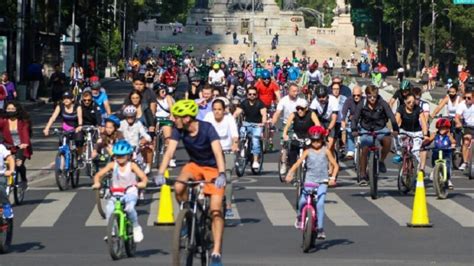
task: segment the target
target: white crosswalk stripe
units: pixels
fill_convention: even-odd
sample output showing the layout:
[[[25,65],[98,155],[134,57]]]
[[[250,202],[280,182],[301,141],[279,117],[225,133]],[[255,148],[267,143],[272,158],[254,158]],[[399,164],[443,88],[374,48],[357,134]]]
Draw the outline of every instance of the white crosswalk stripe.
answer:
[[[473,212],[452,200],[439,200],[434,197],[426,197],[429,204],[455,221],[464,227],[474,227],[474,212]]]
[[[95,204],[93,209],[87,220],[85,224],[85,226],[89,227],[90,226],[106,226],[107,224],[107,220],[101,216],[100,215],[98,211],[97,205]],[[104,207],[105,209],[105,206]]]
[[[76,192],[54,192],[48,194],[42,201],[30,214],[22,223],[21,227],[53,227],[56,222],[59,218],[63,212],[69,205],[76,194]]]
[[[353,209],[342,200],[339,196],[334,193],[327,193],[326,200],[325,212],[327,217],[333,222],[334,222],[336,226],[369,226],[361,217],[359,217]]]
[[[293,208],[283,193],[261,192],[257,192],[257,195],[264,207],[264,209],[269,219],[274,226],[289,226],[293,225],[296,217],[296,214]]]
[[[366,197],[367,200],[376,206],[397,223],[401,226],[406,226],[406,222],[410,221],[411,210],[406,206],[401,203],[392,197],[382,197],[375,200],[371,199],[370,197]]]

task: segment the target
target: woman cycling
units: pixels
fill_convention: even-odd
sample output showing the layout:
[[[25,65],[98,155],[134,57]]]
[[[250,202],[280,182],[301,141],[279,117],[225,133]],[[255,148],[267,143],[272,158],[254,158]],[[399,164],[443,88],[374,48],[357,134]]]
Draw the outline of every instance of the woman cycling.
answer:
[[[188,89],[185,93],[185,99],[189,99],[193,100],[201,98],[201,78],[198,76],[196,75],[190,78],[190,84]]]
[[[308,137],[308,129],[312,126],[321,124],[316,114],[312,111],[308,109],[308,103],[306,99],[298,98],[296,101],[296,112],[290,114],[285,125],[283,132],[283,139],[287,146],[290,139],[289,133],[290,127],[294,133],[298,139],[303,139]],[[281,174],[285,174],[287,170],[287,165],[290,166],[296,162],[299,150],[298,142],[294,141],[290,141],[290,148],[288,156],[288,160],[287,164],[283,163],[280,170]]]
[[[117,140],[123,139],[123,133],[117,129],[120,127],[120,120],[116,115],[112,115],[105,119],[105,123],[104,130],[94,147],[94,150],[92,154],[92,158],[96,158],[99,153],[100,154],[104,148],[109,157],[113,155],[112,149]]]
[[[82,153],[82,149],[84,138],[82,132],[82,127],[83,123],[82,118],[82,110],[81,106],[75,105],[73,101],[74,96],[68,91],[63,93],[62,99],[62,103],[56,106],[55,109],[43,131],[44,135],[47,136],[49,135],[49,129],[59,116],[61,117],[62,121],[62,129],[67,135],[69,137],[73,136],[77,149],[78,159]]]
[[[453,134],[457,144],[460,145],[462,136],[462,132],[458,130],[455,130],[455,125],[454,120],[456,113],[457,108],[463,100],[461,95],[458,94],[458,88],[456,85],[452,84],[448,91],[447,95],[440,101],[438,105],[435,109],[430,115],[432,119],[442,110],[442,108],[446,106],[446,113],[450,121],[451,127],[451,131]]]
[[[27,186],[26,168],[24,164],[26,159],[30,159],[32,154],[31,139],[31,122],[29,116],[19,103],[14,101],[15,102],[8,102],[5,107],[5,112],[0,120],[0,134],[3,135],[3,143],[10,151],[14,156],[19,175],[25,189]]]
[[[172,116],[170,112],[171,108],[174,104],[174,100],[167,92],[167,87],[159,85],[155,87],[155,91],[157,98],[156,97],[157,109],[155,115],[157,123],[157,127],[163,131],[163,137],[165,141],[165,146],[167,146],[171,135],[173,123],[172,120]],[[174,157],[169,164],[170,167],[176,167],[176,161]]]
[[[155,132],[155,128],[153,114],[151,110],[147,104],[143,104],[142,100],[143,100],[142,94],[135,90],[128,95],[128,99],[131,105],[135,107],[137,111],[137,114],[136,119],[141,122],[144,127],[147,128],[149,134],[151,135]]]

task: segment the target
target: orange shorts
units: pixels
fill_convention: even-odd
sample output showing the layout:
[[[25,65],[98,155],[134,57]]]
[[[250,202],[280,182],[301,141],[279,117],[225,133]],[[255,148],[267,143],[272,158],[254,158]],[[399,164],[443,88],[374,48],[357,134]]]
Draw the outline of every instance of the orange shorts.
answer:
[[[218,168],[206,166],[201,166],[193,162],[188,162],[182,169],[181,173],[186,173],[193,176],[195,180],[200,180],[211,181],[219,176]],[[215,195],[224,196],[224,192],[225,192],[224,188],[218,188],[213,184],[205,184],[204,189],[204,193],[210,195]]]

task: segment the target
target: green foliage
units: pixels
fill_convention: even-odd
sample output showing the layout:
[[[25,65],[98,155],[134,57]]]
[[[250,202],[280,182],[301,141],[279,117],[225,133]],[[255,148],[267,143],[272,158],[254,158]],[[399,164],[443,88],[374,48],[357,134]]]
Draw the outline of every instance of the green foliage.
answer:
[[[162,4],[160,6],[160,11],[161,15],[158,19],[158,22],[164,23],[169,22],[173,22],[177,21],[185,24],[188,12],[194,5],[195,1],[193,0],[184,0],[180,1],[172,0],[162,0]]]
[[[330,27],[333,19],[334,14],[332,10],[336,7],[336,0],[297,0],[298,7],[306,7],[314,9],[324,14],[324,23],[325,27]],[[320,19],[308,14],[304,14],[305,23],[307,27],[314,26],[320,26]]]
[[[114,27],[110,32],[105,31],[101,32],[100,40],[99,55],[103,58],[107,58],[111,60],[111,61],[115,61],[115,59],[119,58],[121,51],[122,48],[121,35],[119,30],[118,27]]]

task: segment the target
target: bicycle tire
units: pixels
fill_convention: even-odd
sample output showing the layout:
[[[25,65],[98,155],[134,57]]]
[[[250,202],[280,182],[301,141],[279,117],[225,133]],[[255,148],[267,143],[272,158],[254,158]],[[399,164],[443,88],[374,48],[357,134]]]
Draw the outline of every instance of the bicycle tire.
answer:
[[[297,211],[298,209],[299,200],[301,193],[302,172],[301,174],[302,167],[298,167],[296,171],[295,188],[296,186],[296,196],[295,207]]]
[[[13,191],[14,197],[14,201],[16,205],[20,205],[23,203],[25,195],[25,189],[23,183],[24,182],[20,182],[22,183],[15,186]]]
[[[283,174],[282,174],[280,170],[281,170],[282,164],[283,164],[285,163],[281,161],[281,160],[280,158],[278,165],[278,173],[280,182],[283,183],[285,182],[286,174],[287,173]]]
[[[137,245],[134,240],[133,230],[133,226],[129,220],[126,224],[127,228],[127,232],[128,238],[125,242],[124,240],[125,248],[125,252],[128,258],[129,257],[134,257],[136,253],[136,247]]]
[[[118,216],[114,213],[113,212],[109,219],[107,227],[107,241],[109,253],[111,257],[113,260],[117,260],[121,258],[123,254],[124,245],[124,241],[123,240],[119,235],[120,228],[119,227],[120,222],[119,220],[119,216]]]
[[[266,123],[263,130],[263,138],[264,140],[262,142],[262,149],[263,153],[267,153],[268,151],[270,135],[270,127],[268,123]]]
[[[69,187],[69,177],[65,171],[64,166],[65,160],[64,155],[60,152],[58,152],[55,159],[55,177],[56,183],[61,192],[62,191],[67,190]]]
[[[247,152],[245,149],[245,145],[243,141],[240,141],[239,144],[239,151],[236,156],[235,167],[236,173],[238,177],[242,177],[244,175],[247,162],[246,156],[247,158]]]
[[[354,159],[353,159],[355,171],[356,173],[357,182],[359,183],[361,181],[360,168],[359,163],[360,153],[360,149],[358,148],[356,148],[354,154]]]
[[[204,218],[203,225],[201,231],[202,238],[201,245],[201,265],[203,266],[207,266],[209,265],[214,245],[214,241],[212,233],[212,221],[210,217],[209,213],[206,215],[202,217]],[[225,205],[225,202],[222,203]]]
[[[399,171],[397,180],[397,184],[398,190],[401,195],[405,195],[408,194],[411,189],[411,186],[406,182],[411,182],[411,178],[409,177],[410,173],[409,174],[410,170],[409,169],[411,164],[409,160],[405,160],[401,163],[399,167]]]
[[[193,241],[195,227],[194,229],[193,224],[193,216],[192,212],[188,209],[182,209],[179,213],[177,217],[175,225],[173,234],[172,247],[172,265],[176,266],[187,265],[193,265],[193,261],[195,249]]]
[[[369,179],[370,189],[370,195],[372,199],[377,199],[378,195],[377,178],[377,167],[378,162],[375,157],[375,152],[371,152],[369,156],[368,163],[367,162],[368,167],[368,171],[367,171]]]
[[[80,171],[78,167],[77,154],[75,151],[72,151],[71,154],[71,168],[69,172],[70,176],[71,187],[73,188],[77,188],[79,184]]]
[[[100,216],[104,219],[106,218],[105,207],[106,207],[106,203],[104,197],[103,198],[104,193],[103,193],[101,198],[101,190],[104,188],[100,188],[95,190],[95,198],[97,209],[98,211]]]
[[[435,165],[433,177],[433,187],[437,196],[438,199],[446,199],[448,194],[447,190],[447,186],[446,182],[441,181],[444,179],[443,174],[443,166],[440,162]]]
[[[158,168],[160,166],[161,160],[161,156],[162,156],[161,152],[163,143],[162,139],[162,135],[160,134],[156,137],[155,150],[155,166]]]
[[[9,219],[5,219],[1,216],[4,213],[0,213],[0,255],[1,254],[7,253],[9,251],[13,237],[13,218]]]
[[[474,179],[474,154],[473,156],[474,150],[474,143],[471,143],[470,154],[470,159],[467,163],[466,171],[468,176],[468,179]]]
[[[312,216],[311,212],[308,207],[308,209],[306,212],[305,223],[303,227],[303,242],[302,249],[303,247],[303,252],[306,253],[309,251],[312,246],[313,242],[313,228],[314,228]]]

